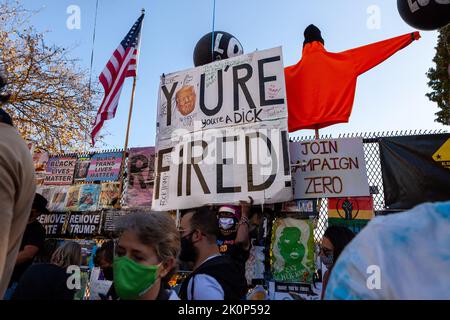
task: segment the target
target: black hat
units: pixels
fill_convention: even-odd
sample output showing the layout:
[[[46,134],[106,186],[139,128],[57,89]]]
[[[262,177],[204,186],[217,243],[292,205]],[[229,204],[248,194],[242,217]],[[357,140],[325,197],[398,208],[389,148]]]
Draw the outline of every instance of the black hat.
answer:
[[[44,214],[48,214],[49,212],[47,208],[47,206],[48,202],[46,198],[41,195],[37,193],[36,192],[35,197],[32,205],[32,209],[36,209],[37,210],[41,213]]]
[[[306,44],[316,41],[318,41],[324,44],[324,39],[322,38],[320,29],[315,26],[316,25],[311,24],[305,29],[304,34],[305,39],[303,44],[303,48]]]

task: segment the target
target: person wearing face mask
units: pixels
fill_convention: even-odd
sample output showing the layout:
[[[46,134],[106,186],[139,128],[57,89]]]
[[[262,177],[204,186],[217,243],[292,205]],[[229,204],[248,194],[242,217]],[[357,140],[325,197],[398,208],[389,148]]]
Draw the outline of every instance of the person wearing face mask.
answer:
[[[180,298],[183,300],[238,300],[244,298],[247,291],[247,285],[244,271],[240,264],[232,259],[229,255],[221,255],[217,243],[217,237],[219,230],[217,221],[216,212],[207,207],[195,209],[182,211],[180,225],[181,245],[180,260],[193,263],[193,271],[183,282],[180,289]]]
[[[168,283],[176,268],[176,261],[180,248],[180,236],[174,221],[169,214],[161,212],[147,213],[135,212],[118,219],[117,228],[120,234],[115,250],[115,254],[113,263],[114,287],[117,296],[122,300],[180,300],[175,292],[169,288]]]
[[[227,205],[223,205],[219,207],[218,214],[219,235],[218,238],[217,243],[220,253],[229,255],[245,269],[245,264],[248,259],[251,245],[250,238],[250,226],[251,204],[253,201],[251,197],[249,202],[241,202],[241,206]]]
[[[344,249],[353,239],[355,235],[351,230],[345,227],[337,226],[331,226],[325,231],[320,248],[320,258],[321,262],[327,269],[323,277],[322,292],[321,299],[324,298],[327,285],[330,275],[334,266],[340,255]]]

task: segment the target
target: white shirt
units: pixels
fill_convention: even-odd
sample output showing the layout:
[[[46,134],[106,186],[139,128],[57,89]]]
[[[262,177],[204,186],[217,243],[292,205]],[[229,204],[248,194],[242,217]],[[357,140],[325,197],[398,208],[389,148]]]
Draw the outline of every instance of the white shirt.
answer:
[[[187,296],[188,300],[224,300],[224,293],[223,289],[216,279],[208,275],[204,274],[197,274],[189,280],[188,287]],[[222,256],[219,254],[208,257],[205,261],[203,261],[201,265],[214,258]],[[194,297],[192,297],[192,284],[194,280]]]

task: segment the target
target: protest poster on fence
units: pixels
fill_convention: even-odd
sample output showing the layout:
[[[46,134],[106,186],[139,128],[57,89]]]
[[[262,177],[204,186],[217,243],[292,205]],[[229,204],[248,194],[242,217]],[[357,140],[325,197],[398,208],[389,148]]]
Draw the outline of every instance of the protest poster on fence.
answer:
[[[49,156],[47,152],[34,152],[33,155],[33,162],[35,170],[36,182],[37,185],[41,185],[45,183],[45,178],[47,175],[47,166],[49,158]]]
[[[381,169],[383,181],[384,196],[386,208],[391,209],[401,209],[405,210],[410,209],[419,204],[426,202],[441,202],[450,200],[450,133],[413,136],[391,137],[381,138],[379,141]]]
[[[86,179],[87,182],[94,182],[98,181],[102,182],[109,181],[117,181],[120,175],[123,152],[111,152],[109,153],[102,153],[93,155],[91,160],[90,165]]]
[[[65,156],[61,157],[54,157],[50,158],[47,164],[47,174],[45,178],[44,184],[49,185],[68,185],[72,184],[73,176],[77,158],[75,157],[70,157]]]
[[[345,226],[355,233],[359,233],[362,228],[375,216],[373,200],[372,196],[367,197],[356,197],[334,198],[328,199],[328,224],[336,226]]]
[[[285,282],[296,281],[308,283],[312,282],[315,264],[314,263],[314,243],[313,224],[311,220],[305,219],[284,218],[282,219],[276,219],[273,226],[273,231],[271,246],[272,246],[271,263],[273,274],[275,280]]]
[[[99,199],[99,207],[103,209],[110,209],[114,207],[119,201],[120,197],[120,183],[118,182],[108,182],[110,183],[105,183],[101,184],[101,191]]]
[[[80,190],[78,206],[78,210],[81,211],[92,211],[97,210],[100,193],[101,189],[101,185],[82,185]]]
[[[293,169],[294,199],[321,198],[357,196],[370,196],[362,139],[358,138],[350,138],[348,139],[320,140],[297,142],[290,143],[290,153]]]
[[[67,232],[71,235],[77,235],[90,236],[98,234],[100,230],[102,219],[102,212],[88,213],[84,213],[78,212],[76,213],[71,213],[69,217]]]
[[[55,187],[53,186],[38,185],[36,188],[36,193],[40,194],[41,195],[46,199],[48,203],[47,207],[49,207],[49,205],[53,197],[53,194],[55,190]]]
[[[158,112],[157,153],[155,187],[152,208],[156,210],[167,210],[197,207],[208,204],[235,203],[253,197],[255,204],[282,202],[292,200],[291,175],[289,165],[287,118],[283,62],[281,48],[275,48],[245,55],[180,72],[169,74],[162,77],[159,95]]]
[[[126,197],[125,206],[130,207],[150,207],[152,203],[154,183],[155,165],[155,147],[147,147],[145,148],[133,148],[129,150],[128,167],[128,182],[126,192]]]
[[[48,236],[57,236],[62,235],[65,231],[63,227],[66,220],[66,214],[62,213],[47,213],[49,214],[44,214],[39,216],[38,219],[39,223],[45,228],[46,234]]]
[[[54,188],[52,196],[48,206],[50,211],[57,212],[61,212],[65,210],[67,199],[68,186],[56,186]]]
[[[84,155],[78,157],[75,169],[74,176],[74,183],[78,183],[85,182],[88,172],[91,160],[91,156],[89,155]]]
[[[79,200],[79,196],[81,187],[81,185],[74,185],[69,187],[67,195],[66,208],[66,210],[71,211],[78,211]]]

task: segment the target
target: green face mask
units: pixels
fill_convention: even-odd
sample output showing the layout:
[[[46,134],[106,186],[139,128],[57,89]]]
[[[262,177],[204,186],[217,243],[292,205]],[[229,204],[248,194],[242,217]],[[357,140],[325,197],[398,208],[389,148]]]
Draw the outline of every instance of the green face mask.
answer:
[[[135,300],[147,292],[153,285],[157,279],[157,272],[161,264],[153,266],[147,266],[137,263],[125,256],[121,257],[115,257],[113,262],[114,284],[117,295],[122,299],[127,300]]]

